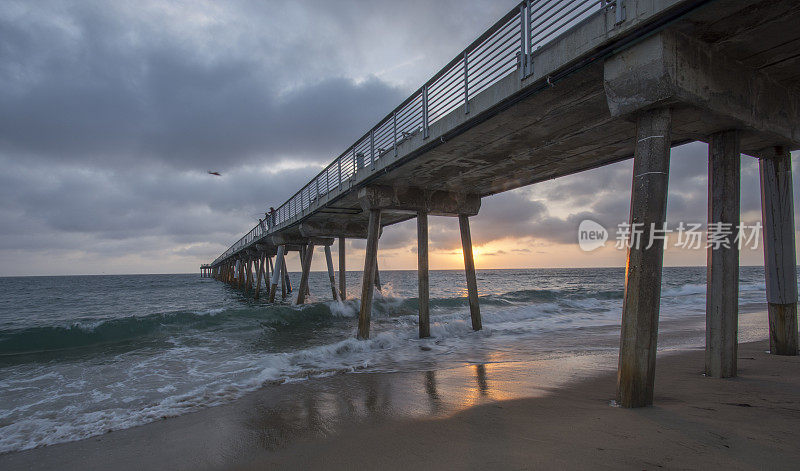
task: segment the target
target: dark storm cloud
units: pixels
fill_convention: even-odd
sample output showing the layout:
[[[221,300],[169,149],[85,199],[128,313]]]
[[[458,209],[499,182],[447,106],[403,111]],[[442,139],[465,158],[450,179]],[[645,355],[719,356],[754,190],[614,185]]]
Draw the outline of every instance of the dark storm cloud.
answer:
[[[156,160],[180,168],[219,166],[227,169],[244,162],[284,159],[320,161],[332,158],[402,100],[407,92],[374,77],[381,70],[359,70],[360,82],[341,75],[350,61],[383,54],[376,46],[399,31],[426,31],[425,35],[407,34],[392,47],[405,48],[409,56],[438,56],[437,48],[464,47],[460,40],[437,41],[449,30],[464,24],[469,15],[455,2],[436,2],[422,15],[421,5],[394,2],[233,3],[224,12],[199,3],[196,10],[210,9],[219,26],[195,26],[190,20],[195,8],[186,10],[187,25],[182,28],[157,17],[159,10],[144,2],[140,12],[114,4],[90,2],[10,3],[0,9],[0,77],[5,85],[0,90],[0,153],[90,162],[94,165],[127,165]],[[468,28],[457,35],[476,34],[482,29]],[[295,20],[298,24],[280,24],[281,19]],[[488,20],[494,15],[477,15]]]
[[[24,1],[6,0],[0,3],[0,140],[0,274],[97,272],[119,262],[113,271],[188,271],[216,256],[253,226],[266,208],[280,204],[517,2],[515,1],[459,0],[258,2],[174,2]],[[472,220],[472,238],[478,246],[505,238],[572,244],[579,221],[588,217],[610,227],[627,220],[630,197],[631,165],[626,162],[487,198],[479,215]],[[705,220],[707,160],[703,144],[675,149],[671,169],[669,219]],[[431,218],[431,250],[452,251],[460,247],[457,219]],[[417,237],[414,220],[384,230],[381,249],[412,250]],[[755,159],[743,159],[742,210],[759,211]],[[205,174],[208,169],[222,171],[222,178]],[[164,259],[174,264],[161,269]]]
[[[129,166],[156,161],[178,168],[232,168],[242,163],[275,161],[289,157],[295,160],[316,161],[333,158],[364,130],[403,99],[400,91],[374,78],[358,83],[346,78],[330,77],[281,93],[257,65],[235,58],[218,58],[211,63],[168,45],[133,51],[93,50],[93,44],[105,40],[90,36],[80,38],[87,52],[76,57],[54,60],[59,51],[45,51],[38,60],[50,65],[37,72],[35,80],[19,84],[30,74],[5,72],[3,79],[9,85],[0,90],[0,152],[61,161],[87,162],[99,166]],[[35,35],[37,31],[18,32],[5,39],[1,61],[7,65],[26,53],[25,34]],[[139,65],[139,72],[128,73],[132,60]],[[54,35],[46,41],[57,43],[60,39]],[[0,31],[12,25],[0,24]]]
[[[145,172],[76,169],[68,166],[20,166],[11,161],[0,161],[8,172],[0,175],[0,195],[17,223],[3,225],[0,234],[8,235],[20,233],[20,228],[38,224],[43,232],[58,233],[90,233],[97,237],[112,239],[134,238],[148,235],[169,236],[190,235],[203,238],[219,233],[227,235],[251,227],[265,209],[306,181],[309,169],[286,170],[279,175],[268,172],[245,169],[219,177],[211,177],[204,173],[178,173],[165,171]]]

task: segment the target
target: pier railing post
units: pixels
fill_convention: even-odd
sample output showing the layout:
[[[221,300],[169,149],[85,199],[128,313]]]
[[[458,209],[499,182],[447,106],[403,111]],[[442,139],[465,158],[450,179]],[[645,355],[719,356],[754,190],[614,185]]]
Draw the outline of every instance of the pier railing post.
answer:
[[[378,240],[380,232],[381,209],[370,209],[364,270],[362,283],[361,304],[359,314],[358,330],[357,337],[360,339],[368,339],[370,331],[371,306],[374,292],[373,287],[377,265]]]
[[[339,285],[340,299],[343,301],[347,299],[346,290],[346,256],[345,241],[346,241],[344,237],[339,237],[338,253],[339,275]]]
[[[480,311],[474,261],[469,223],[469,217],[466,215],[459,215],[459,222],[464,260],[470,312],[473,330],[481,330],[482,326],[482,321]]]
[[[275,265],[272,275],[269,297],[269,302],[274,303],[277,287],[278,280],[280,276],[281,272],[281,266],[283,265],[285,249],[284,244],[278,247],[276,258]]]
[[[663,238],[653,237],[655,231],[663,230],[666,216],[670,147],[671,111],[668,107],[640,112],[637,121],[637,134],[635,148],[630,215],[631,235],[626,272],[617,385],[617,402],[624,407],[641,407],[651,405],[653,401],[653,394],[664,243]]]
[[[795,237],[793,211],[793,195],[790,151],[784,147],[775,147],[763,151],[758,155],[761,189],[764,253],[771,353],[781,355],[798,355],[797,287],[797,281],[795,255]]]
[[[707,376],[719,378],[733,377],[737,374],[738,285],[739,251],[736,240],[736,232],[740,219],[740,170],[741,162],[738,131],[717,132],[710,137],[708,171],[708,206],[709,232],[713,239],[707,250],[706,340],[705,353],[705,371]]]
[[[313,256],[314,248],[314,243],[309,243],[304,251],[302,261],[302,270],[300,284],[298,291],[297,304],[304,304],[306,296],[309,294],[309,280],[310,268]]]
[[[430,336],[429,297],[429,271],[428,248],[428,224],[427,213],[424,211],[418,211],[417,216],[418,254],[418,281],[419,327],[419,338],[425,338]]]

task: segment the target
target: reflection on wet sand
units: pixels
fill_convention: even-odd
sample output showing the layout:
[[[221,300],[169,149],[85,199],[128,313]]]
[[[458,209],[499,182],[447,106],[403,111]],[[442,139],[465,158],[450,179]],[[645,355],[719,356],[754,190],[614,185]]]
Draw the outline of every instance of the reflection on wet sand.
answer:
[[[398,418],[441,417],[482,402],[494,400],[497,395],[491,389],[487,364],[473,364],[466,368],[405,373],[398,373],[404,377],[401,382],[393,375],[367,374],[352,374],[326,380],[324,388],[308,387],[310,383],[288,384],[268,388],[251,395],[252,407],[241,408],[242,421],[248,432],[235,438],[238,443],[229,445],[238,451],[254,445],[261,449],[273,450],[301,437],[316,438],[328,436],[347,426],[362,422],[375,423]]]
[[[333,435],[350,426],[360,423],[378,423],[393,419],[411,419],[443,417],[486,402],[547,394],[550,388],[561,382],[549,371],[542,370],[540,375],[531,375],[530,363],[477,363],[459,368],[390,374],[350,374],[319,380],[268,387],[250,396],[247,400],[253,402],[252,407],[239,408],[245,433],[233,435],[238,443],[229,446],[239,451],[254,448],[274,450],[300,438],[319,438]],[[539,381],[549,387],[539,387]],[[578,371],[582,365],[573,365]]]
[[[425,389],[430,402],[430,412],[433,414],[438,414],[442,408],[442,402],[437,390],[436,381],[436,372],[432,370],[425,373]]]

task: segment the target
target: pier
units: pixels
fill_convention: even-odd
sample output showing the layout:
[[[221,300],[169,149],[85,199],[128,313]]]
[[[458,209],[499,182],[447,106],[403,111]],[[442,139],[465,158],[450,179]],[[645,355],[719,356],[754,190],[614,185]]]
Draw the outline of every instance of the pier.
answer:
[[[303,305],[309,292],[309,271],[314,254],[325,253],[332,299],[345,299],[345,239],[366,239],[360,311],[355,334],[362,339],[370,338],[371,297],[380,286],[377,259],[382,228],[416,218],[418,231],[419,295],[419,336],[430,336],[428,277],[428,216],[459,218],[472,329],[482,329],[469,220],[479,213],[483,197],[633,158],[630,224],[641,224],[644,239],[665,224],[671,147],[695,140],[709,143],[709,223],[737,225],[740,219],[740,154],[759,160],[771,353],[782,355],[798,355],[797,290],[790,151],[800,148],[800,30],[800,3],[788,0],[608,0],[524,1],[516,6],[341,154],[319,174],[216,259],[201,268],[201,273],[273,302],[293,294],[295,303]],[[656,244],[629,248],[625,280],[616,401],[625,408],[652,405],[664,244],[656,238]],[[728,245],[708,250],[708,275],[705,372],[708,377],[731,377],[737,374],[738,252],[731,234]],[[285,256],[292,251],[300,252],[301,280],[295,291],[288,282]],[[331,249],[338,239],[338,285]]]

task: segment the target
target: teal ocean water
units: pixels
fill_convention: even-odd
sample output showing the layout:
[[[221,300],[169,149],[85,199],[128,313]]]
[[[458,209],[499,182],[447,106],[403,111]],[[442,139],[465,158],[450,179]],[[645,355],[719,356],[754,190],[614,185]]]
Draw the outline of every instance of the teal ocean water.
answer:
[[[326,273],[311,273],[312,301],[303,307],[254,301],[222,283],[195,275],[85,276],[0,278],[0,453],[84,438],[228,402],[265,384],[300,381],[330,374],[443,368],[467,362],[515,361],[596,351],[616,352],[623,293],[624,270],[616,269],[586,269],[478,270],[484,330],[471,332],[463,271],[431,271],[432,339],[417,339],[416,271],[389,271],[381,273],[384,289],[374,300],[371,340],[359,341],[354,338],[359,301],[353,298],[343,303],[332,301]],[[705,304],[705,268],[665,268],[662,295],[661,332],[703,324]],[[764,306],[763,267],[741,268],[740,301],[743,308]],[[360,293],[360,272],[347,273],[348,294]],[[702,328],[680,339],[702,345]],[[677,347],[665,336],[660,348]]]

